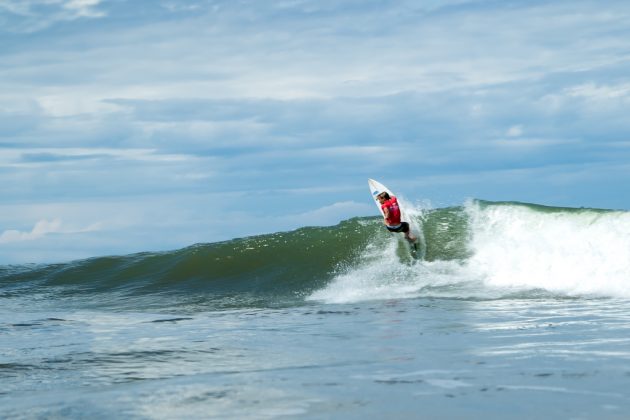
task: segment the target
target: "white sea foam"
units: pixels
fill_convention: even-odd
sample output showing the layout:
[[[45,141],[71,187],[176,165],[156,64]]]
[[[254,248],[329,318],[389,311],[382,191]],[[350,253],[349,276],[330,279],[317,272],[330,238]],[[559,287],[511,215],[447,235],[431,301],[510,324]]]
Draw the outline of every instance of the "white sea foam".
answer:
[[[418,262],[414,264],[412,260],[403,258],[408,254],[407,246],[401,236],[396,239],[388,239],[383,243],[369,245],[365,251],[360,264],[337,275],[330,284],[326,287],[313,293],[308,299],[324,301],[328,303],[344,303],[371,300],[409,298],[427,295],[427,288],[432,290],[431,295],[454,296],[450,287],[455,283],[459,286],[455,296],[462,293],[475,294],[475,288],[463,287],[464,283],[473,284],[468,279],[462,276],[461,265],[456,262],[443,261],[437,262]]]
[[[466,207],[470,220],[472,257],[467,261],[467,268],[472,276],[483,279],[488,286],[538,288],[570,295],[592,295],[622,297],[630,297],[630,212],[562,211],[545,212],[519,205],[494,205],[483,208],[472,201]]]

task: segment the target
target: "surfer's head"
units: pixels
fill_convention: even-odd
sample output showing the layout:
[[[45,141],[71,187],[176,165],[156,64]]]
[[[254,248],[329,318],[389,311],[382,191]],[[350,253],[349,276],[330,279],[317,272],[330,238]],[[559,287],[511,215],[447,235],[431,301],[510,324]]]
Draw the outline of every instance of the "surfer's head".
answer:
[[[381,192],[377,197],[378,201],[382,203],[385,201],[389,200],[390,198],[389,194],[386,192]]]

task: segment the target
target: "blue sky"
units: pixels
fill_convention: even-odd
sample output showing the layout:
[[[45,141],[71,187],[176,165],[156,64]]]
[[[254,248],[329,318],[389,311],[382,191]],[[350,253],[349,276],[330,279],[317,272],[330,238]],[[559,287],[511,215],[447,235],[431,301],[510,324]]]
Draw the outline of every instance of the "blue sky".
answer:
[[[428,203],[435,207],[461,204],[468,198],[523,201],[549,205],[629,209],[630,205],[630,4],[626,1],[525,1],[231,0],[0,0],[0,264],[58,261],[102,255],[162,250],[309,225],[328,225],[355,216],[376,215],[365,180],[375,177],[410,201]]]

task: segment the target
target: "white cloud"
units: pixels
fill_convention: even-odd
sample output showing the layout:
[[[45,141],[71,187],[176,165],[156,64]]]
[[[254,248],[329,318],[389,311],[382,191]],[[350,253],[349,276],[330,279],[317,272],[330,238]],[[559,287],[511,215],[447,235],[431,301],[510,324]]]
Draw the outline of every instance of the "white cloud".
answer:
[[[507,149],[512,148],[521,151],[525,149],[538,149],[543,150],[548,147],[552,146],[569,145],[575,145],[579,144],[579,140],[567,138],[566,139],[550,138],[516,137],[512,136],[507,139],[499,139],[491,142],[491,144]]]
[[[47,165],[59,161],[72,160],[73,158],[94,159],[101,159],[106,158],[126,161],[149,162],[163,163],[166,162],[188,162],[199,159],[195,156],[184,154],[172,154],[159,153],[157,149],[132,149],[96,148],[22,148],[0,149],[0,167],[5,166],[10,167],[40,165]]]
[[[62,94],[47,95],[37,98],[37,102],[45,114],[54,117],[65,117],[86,114],[101,114],[119,112],[124,108],[112,103],[103,101],[104,97],[95,97],[83,94],[75,94],[67,91]]]
[[[11,13],[18,15],[28,15],[30,7],[30,2],[27,0],[18,1],[12,0],[0,0],[0,9],[3,9]]]
[[[571,97],[578,97],[596,100],[607,100],[619,98],[630,98],[630,83],[626,83],[614,85],[601,85],[593,83],[588,83],[570,88],[566,90],[567,95]]]
[[[41,238],[49,234],[70,234],[88,232],[99,230],[101,227],[101,223],[95,223],[84,228],[76,229],[64,227],[63,223],[61,219],[56,218],[49,221],[45,219],[41,220],[36,223],[31,231],[5,230],[0,236],[0,243],[8,243],[35,240]]]
[[[179,12],[190,12],[199,10],[202,7],[198,4],[182,4],[175,1],[170,1],[161,5],[162,7],[170,12],[176,13]]]
[[[107,15],[104,11],[96,9],[102,2],[102,0],[0,0],[0,13],[4,11],[10,14],[11,19],[6,22],[7,24],[0,28],[2,30],[19,33],[30,33],[44,30],[55,24],[66,21],[70,21],[82,18],[101,18]]]
[[[64,9],[69,10],[75,13],[77,17],[101,17],[105,16],[105,12],[94,10],[94,7],[99,5],[101,2],[101,0],[68,0],[63,6]]]
[[[516,125],[511,127],[507,130],[506,135],[509,137],[518,137],[522,135],[523,133],[523,126],[521,125]]]

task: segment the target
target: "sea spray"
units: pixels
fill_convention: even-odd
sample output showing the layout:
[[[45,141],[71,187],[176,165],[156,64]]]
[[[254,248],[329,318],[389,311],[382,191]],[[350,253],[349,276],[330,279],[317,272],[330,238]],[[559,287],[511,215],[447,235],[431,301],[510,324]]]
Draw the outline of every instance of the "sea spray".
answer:
[[[426,242],[424,224],[425,215],[430,208],[428,205],[413,205],[407,202],[405,198],[400,198],[400,203],[405,213],[410,219],[409,223],[411,232],[416,238],[416,252],[419,259],[424,260],[426,256],[427,243]]]

